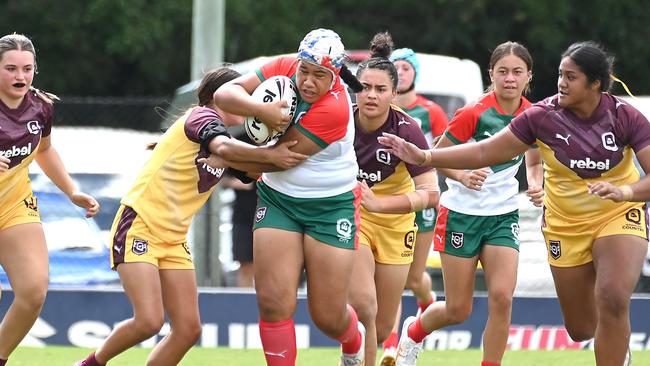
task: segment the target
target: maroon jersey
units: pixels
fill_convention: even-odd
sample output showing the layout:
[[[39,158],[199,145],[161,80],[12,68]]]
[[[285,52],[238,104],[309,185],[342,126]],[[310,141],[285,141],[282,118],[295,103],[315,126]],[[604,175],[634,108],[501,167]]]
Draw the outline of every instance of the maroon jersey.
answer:
[[[34,158],[42,137],[46,137],[50,135],[52,125],[53,113],[52,105],[44,101],[30,91],[25,96],[21,104],[15,109],[9,108],[0,100],[0,155],[10,159],[9,170],[0,174],[0,206],[2,210],[11,207],[31,194],[31,188],[28,176],[28,166]]]
[[[637,110],[622,100],[603,92],[599,105],[588,119],[581,119],[569,110],[559,106],[557,96],[550,97],[538,103],[513,120],[509,126],[512,132],[525,144],[538,144],[544,163],[545,179],[544,184],[546,193],[545,206],[568,217],[577,218],[589,218],[600,213],[612,211],[621,204],[589,194],[586,183],[602,180],[617,185],[628,184],[639,180],[639,175],[633,163],[632,150],[637,153],[650,144],[650,125],[645,117]]]
[[[384,195],[396,195],[414,191],[414,185],[412,177],[431,171],[432,167],[422,167],[411,164],[407,164],[397,157],[387,152],[385,147],[376,140],[384,132],[396,135],[416,145],[422,149],[428,149],[429,145],[418,123],[406,113],[397,107],[391,106],[386,122],[377,130],[365,133],[356,125],[354,146],[359,168],[357,179],[365,181],[375,194]],[[394,228],[403,227],[407,229],[412,227],[415,214],[385,214],[369,212],[362,207],[361,214],[362,220],[384,224],[389,223]],[[355,122],[358,117],[358,110],[356,106],[354,108]]]

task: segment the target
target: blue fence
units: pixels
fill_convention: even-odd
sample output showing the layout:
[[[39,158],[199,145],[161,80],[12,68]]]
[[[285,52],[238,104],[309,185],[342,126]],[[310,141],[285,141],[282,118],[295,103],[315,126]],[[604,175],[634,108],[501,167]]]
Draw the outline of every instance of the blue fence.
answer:
[[[131,316],[131,307],[124,293],[118,290],[101,291],[64,289],[50,291],[40,317],[23,344],[32,346],[55,345],[68,345],[93,348],[99,346],[117,323]],[[226,346],[233,348],[261,348],[257,325],[258,320],[255,296],[252,291],[207,290],[201,290],[199,298],[203,332],[197,346],[208,347]],[[545,298],[519,297],[514,300],[509,342],[509,349],[529,349],[534,350],[580,348],[591,347],[590,342],[572,342],[562,324],[562,318],[556,298]],[[435,332],[425,340],[425,349],[464,349],[480,347],[482,332],[487,315],[487,297],[477,296],[474,300],[474,312],[464,324],[447,328]],[[650,297],[634,297],[631,306],[632,328],[631,346],[633,350],[650,349]],[[310,320],[304,294],[300,294],[295,320],[298,348],[338,345],[319,331]],[[142,343],[142,347],[151,347],[170,331],[167,323],[158,335]],[[407,295],[402,299],[406,315],[415,312],[416,307],[414,298]],[[13,294],[8,291],[3,293],[0,305],[0,313],[5,314]]]

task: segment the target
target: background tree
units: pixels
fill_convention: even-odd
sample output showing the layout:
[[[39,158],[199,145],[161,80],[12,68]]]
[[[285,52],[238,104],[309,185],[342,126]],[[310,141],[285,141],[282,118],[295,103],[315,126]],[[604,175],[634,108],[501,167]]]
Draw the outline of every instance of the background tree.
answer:
[[[229,0],[226,5],[225,61],[235,62],[258,56],[294,52],[305,33],[316,27],[332,28],[340,34],[349,49],[367,49],[370,38],[378,31],[387,30],[392,33],[398,47],[410,47],[420,52],[437,53],[472,59],[480,64],[487,84],[487,66],[491,49],[505,40],[519,41],[528,47],[535,59],[532,101],[556,93],[556,76],[561,52],[572,42],[591,39],[601,43],[618,58],[614,73],[629,84],[635,94],[650,94],[650,75],[646,71],[650,50],[645,43],[650,37],[650,20],[644,0],[602,0],[598,1],[528,0],[375,0],[371,2],[355,0],[266,1],[252,0]],[[176,87],[188,82],[191,32],[192,0],[9,0],[4,2],[0,18],[4,34],[16,31],[32,37],[36,43],[40,71],[36,85],[64,95],[111,95],[116,96],[171,95]],[[614,93],[623,94],[622,88],[615,84]]]

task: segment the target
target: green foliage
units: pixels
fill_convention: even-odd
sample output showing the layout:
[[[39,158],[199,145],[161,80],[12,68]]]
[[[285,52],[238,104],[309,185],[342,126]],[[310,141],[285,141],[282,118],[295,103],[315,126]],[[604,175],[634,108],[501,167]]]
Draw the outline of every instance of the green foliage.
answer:
[[[186,81],[189,74],[189,58],[191,35],[191,10],[192,0],[172,0],[164,1],[142,0],[56,0],[10,0],[0,13],[0,20],[5,34],[13,32],[23,33],[32,38],[36,48],[40,74],[36,77],[35,86],[64,95],[153,95],[170,94],[181,83]]]
[[[490,52],[498,44],[507,40],[519,41],[528,47],[535,60],[532,101],[556,93],[556,75],[561,53],[573,42],[591,39],[601,43],[619,59],[615,71],[638,94],[650,94],[650,75],[645,70],[650,51],[645,42],[650,38],[649,18],[644,0],[603,0],[599,1],[525,0],[407,0],[393,1],[325,0],[295,1],[226,0],[225,60],[234,62],[258,56],[294,52],[303,36],[310,30],[319,27],[333,28],[341,35],[348,49],[366,49],[375,32],[387,30],[391,32],[398,47],[410,47],[422,52],[437,53],[472,59],[480,64],[487,84],[487,70]],[[19,32],[32,37],[37,48],[40,73],[36,82],[37,86],[65,95],[170,95],[175,88],[188,81],[190,63],[192,0],[7,0],[4,4],[0,19],[4,33]],[[623,93],[622,88],[615,86],[614,93]]]

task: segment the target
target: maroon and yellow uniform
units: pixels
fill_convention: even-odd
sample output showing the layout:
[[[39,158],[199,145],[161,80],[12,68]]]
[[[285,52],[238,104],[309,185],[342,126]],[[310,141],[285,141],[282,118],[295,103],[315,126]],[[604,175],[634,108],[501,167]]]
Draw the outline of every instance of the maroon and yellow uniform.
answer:
[[[209,125],[219,127],[222,135],[228,135],[220,117],[214,110],[204,107],[194,107],[188,111],[171,126],[157,144],[150,159],[144,166],[132,188],[121,201],[122,205],[118,211],[111,230],[112,248],[111,254],[113,267],[126,262],[148,262],[156,265],[162,269],[193,269],[186,237],[192,218],[205,203],[226,169],[215,169],[197,162],[198,158],[208,157],[209,153],[202,144],[200,132]]]
[[[570,111],[559,106],[557,96],[550,97],[538,103],[511,122],[510,130],[525,143],[538,145],[544,162],[544,187],[546,194],[544,201],[544,213],[542,228],[549,251],[549,260],[552,265],[564,267],[580,265],[592,261],[591,250],[594,240],[600,237],[617,234],[627,234],[647,238],[647,214],[644,202],[614,202],[589,194],[587,182],[606,181],[618,186],[635,182],[639,179],[639,174],[634,165],[632,150],[638,152],[650,144],[650,125],[643,115],[625,102],[607,93],[603,93],[598,107],[589,119],[581,119]]]
[[[354,145],[359,167],[357,179],[365,181],[376,195],[396,195],[414,191],[415,187],[412,178],[421,174],[431,171],[432,167],[422,167],[406,163],[386,151],[385,147],[376,140],[384,131],[399,136],[423,149],[428,149],[428,143],[416,121],[400,109],[391,106],[386,122],[377,130],[367,133],[357,128]],[[412,262],[413,252],[417,227],[414,223],[415,214],[390,214],[370,212],[361,207],[360,243],[369,246],[372,250],[377,262],[387,264],[407,264]]]
[[[9,169],[0,175],[0,230],[18,224],[33,222],[40,222],[36,199],[33,195],[28,174],[28,166],[33,161],[42,138],[50,135],[52,126],[53,114],[53,109],[52,105],[40,99],[34,92],[30,91],[25,96],[18,108],[14,109],[9,108],[0,100],[0,155],[10,159]]]

